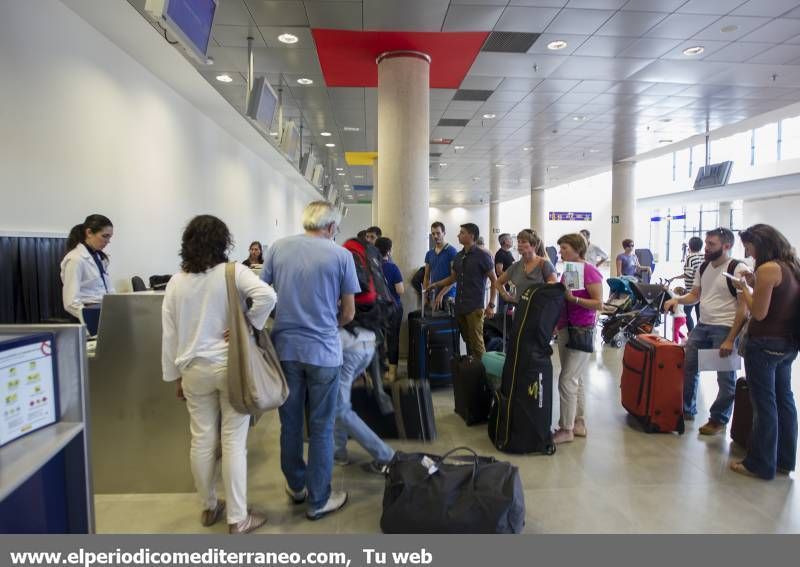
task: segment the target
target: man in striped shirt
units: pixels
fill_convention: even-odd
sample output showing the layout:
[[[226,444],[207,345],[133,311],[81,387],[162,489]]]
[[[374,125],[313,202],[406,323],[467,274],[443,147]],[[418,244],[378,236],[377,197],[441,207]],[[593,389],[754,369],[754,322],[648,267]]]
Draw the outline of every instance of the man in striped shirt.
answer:
[[[696,236],[689,238],[688,245],[689,253],[685,260],[683,274],[676,276],[671,279],[683,279],[685,283],[686,293],[690,292],[693,287],[697,271],[704,260],[704,255],[701,251],[703,246],[703,240]],[[694,321],[692,317],[692,312],[695,311],[699,319],[699,303],[692,305],[686,305],[685,310],[687,322],[687,327],[690,333],[694,327]]]

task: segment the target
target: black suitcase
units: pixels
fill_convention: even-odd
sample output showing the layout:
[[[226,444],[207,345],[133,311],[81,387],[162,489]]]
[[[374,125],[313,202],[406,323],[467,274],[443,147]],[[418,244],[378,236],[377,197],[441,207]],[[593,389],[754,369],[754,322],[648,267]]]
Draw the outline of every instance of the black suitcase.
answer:
[[[371,429],[380,437],[386,439],[412,439],[432,442],[437,436],[433,406],[429,384],[425,381],[402,379],[383,386],[384,390],[391,396],[394,409],[392,413],[382,414],[371,389],[363,380],[356,380],[351,391],[351,400],[352,408]]]
[[[451,360],[460,353],[460,347],[454,352],[454,344],[457,348],[459,344],[458,339],[459,335],[458,326],[454,317],[448,311],[434,312],[425,314],[424,310],[409,312],[408,321],[409,343],[408,368],[408,378],[419,380],[429,380],[432,387],[447,385],[452,382]]]
[[[485,369],[480,359],[469,355],[456,357],[452,362],[453,370],[453,387],[455,407],[455,412],[462,417],[467,425],[483,423],[488,419],[491,396]]]
[[[749,448],[751,434],[753,423],[753,411],[747,381],[745,377],[740,377],[736,383],[735,397],[730,432],[731,439],[743,448]]]
[[[497,449],[511,453],[539,453],[552,454],[556,451],[551,432],[552,415],[553,379],[551,338],[564,306],[564,286],[560,284],[540,284],[527,289],[522,295],[516,311],[509,350],[503,370],[501,387],[493,396],[490,410],[488,434]]]

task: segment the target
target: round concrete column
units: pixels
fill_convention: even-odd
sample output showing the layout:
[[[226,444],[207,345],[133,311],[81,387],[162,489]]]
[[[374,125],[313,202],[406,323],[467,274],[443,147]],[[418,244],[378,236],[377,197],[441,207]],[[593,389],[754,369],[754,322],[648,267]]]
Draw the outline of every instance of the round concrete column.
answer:
[[[548,241],[548,236],[545,229],[546,223],[545,191],[541,189],[535,189],[531,188],[531,195],[530,228],[534,230],[540,237],[546,246],[556,244]],[[554,235],[556,238],[558,235]]]
[[[386,236],[393,240],[393,259],[400,269],[406,282],[423,263],[428,247],[429,221],[429,90],[430,58],[425,54],[406,51],[384,53],[378,57],[378,135],[377,196],[373,206],[377,213],[373,218]],[[417,307],[417,295],[408,284],[403,301],[406,314]],[[406,335],[403,331],[401,345],[403,351]]]
[[[492,254],[495,254],[499,248],[498,237],[500,233],[499,204],[500,177],[499,168],[492,168],[490,179],[489,217],[489,234],[485,236],[486,244]]]
[[[373,183],[371,207],[372,219],[372,224],[376,226],[381,226],[378,220],[379,215],[378,192],[378,162],[377,158],[373,161],[372,170],[372,175]]]
[[[612,191],[611,212],[612,218],[611,243],[610,258],[615,258],[622,250],[622,241],[627,238],[635,239],[635,217],[634,162],[619,162],[612,165]],[[611,271],[617,271],[613,267]]]

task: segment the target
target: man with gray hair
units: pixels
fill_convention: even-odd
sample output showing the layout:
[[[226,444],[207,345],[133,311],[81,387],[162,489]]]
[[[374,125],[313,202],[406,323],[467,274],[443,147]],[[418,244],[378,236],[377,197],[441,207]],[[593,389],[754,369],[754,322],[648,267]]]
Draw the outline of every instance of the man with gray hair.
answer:
[[[352,254],[332,241],[338,232],[341,214],[330,202],[314,201],[305,208],[301,219],[306,233],[278,240],[266,253],[261,278],[275,288],[280,297],[272,337],[289,386],[290,396],[279,410],[281,426],[281,467],[287,482],[286,490],[295,505],[307,502],[307,519],[316,520],[343,507],[347,500],[347,492],[331,491],[334,445],[333,431],[337,403],[339,372],[343,361],[339,328],[350,322],[355,314],[354,295],[361,291]],[[309,400],[309,437],[308,464],[304,461],[303,433],[306,392]]]

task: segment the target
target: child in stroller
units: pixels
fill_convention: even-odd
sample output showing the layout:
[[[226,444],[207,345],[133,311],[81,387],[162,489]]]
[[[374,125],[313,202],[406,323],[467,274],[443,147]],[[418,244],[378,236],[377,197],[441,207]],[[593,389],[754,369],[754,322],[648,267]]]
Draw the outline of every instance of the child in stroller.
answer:
[[[658,284],[648,284],[632,281],[630,285],[631,292],[631,306],[626,310],[607,310],[607,315],[602,322],[601,336],[604,343],[618,348],[622,347],[630,336],[650,332],[662,322],[660,316],[664,302],[671,297],[665,281]]]

